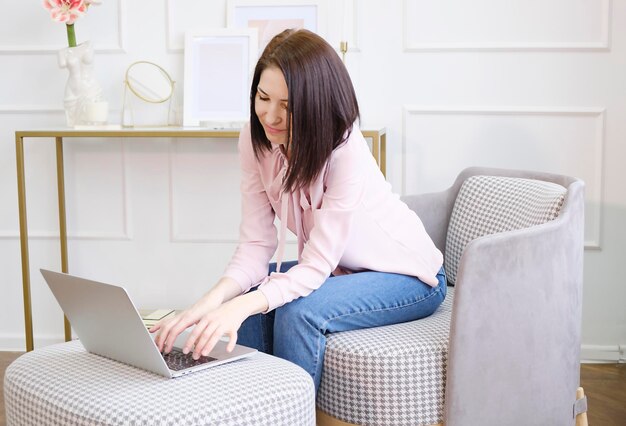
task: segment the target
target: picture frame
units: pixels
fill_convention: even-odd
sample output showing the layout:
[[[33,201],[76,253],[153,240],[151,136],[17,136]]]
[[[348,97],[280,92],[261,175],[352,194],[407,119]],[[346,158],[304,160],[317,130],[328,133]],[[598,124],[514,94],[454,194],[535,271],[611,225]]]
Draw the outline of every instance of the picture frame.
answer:
[[[326,32],[326,2],[317,0],[227,0],[227,28],[256,28],[258,32],[258,51],[260,55],[272,37],[288,28],[304,28],[324,37]]]
[[[185,33],[183,121],[184,126],[202,126],[215,128],[238,127],[249,119],[249,93],[252,75],[258,56],[257,29],[247,29],[220,28],[216,29],[190,30]]]

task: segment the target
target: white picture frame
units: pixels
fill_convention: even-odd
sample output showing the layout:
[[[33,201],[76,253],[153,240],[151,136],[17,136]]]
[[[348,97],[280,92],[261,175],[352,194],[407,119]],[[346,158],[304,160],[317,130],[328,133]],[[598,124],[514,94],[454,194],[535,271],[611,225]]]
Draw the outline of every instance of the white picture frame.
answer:
[[[259,56],[273,36],[288,28],[304,28],[324,37],[326,32],[326,2],[317,0],[227,0],[227,28],[256,28],[258,32]]]
[[[242,29],[222,28],[216,29],[190,30],[185,33],[183,121],[183,126],[228,127],[237,127],[249,120],[249,94],[252,76],[258,55],[257,50],[258,42],[256,29]]]

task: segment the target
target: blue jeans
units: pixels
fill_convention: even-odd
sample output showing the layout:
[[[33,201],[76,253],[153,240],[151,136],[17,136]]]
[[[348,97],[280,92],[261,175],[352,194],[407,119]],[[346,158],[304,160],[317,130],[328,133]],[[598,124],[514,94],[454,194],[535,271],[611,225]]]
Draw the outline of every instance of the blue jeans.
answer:
[[[433,288],[414,277],[398,274],[378,272],[362,272],[328,278],[322,286],[307,296],[295,300],[266,314],[259,314],[251,316],[243,322],[238,332],[238,343],[290,361],[302,367],[313,377],[316,393],[320,384],[327,334],[331,333],[393,324],[419,319],[431,315],[443,301],[447,291],[445,274],[443,266],[437,276],[439,282],[438,286]],[[285,272],[298,262],[284,262],[281,267],[281,272]],[[277,264],[270,264],[270,273],[275,270]]]

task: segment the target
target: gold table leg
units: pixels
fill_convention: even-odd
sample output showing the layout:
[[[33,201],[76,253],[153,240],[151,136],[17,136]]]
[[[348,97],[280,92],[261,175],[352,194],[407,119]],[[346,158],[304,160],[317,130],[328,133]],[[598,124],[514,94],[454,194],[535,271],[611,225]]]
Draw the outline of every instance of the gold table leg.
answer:
[[[23,138],[16,135],[16,152],[19,214],[20,232],[20,238],[22,269],[23,294],[25,325],[26,345],[26,351],[32,351],[34,347],[33,336],[32,311],[30,285],[29,262],[28,237],[28,231],[26,209],[25,178]]]
[[[373,155],[376,161],[380,168],[380,136],[377,131],[377,133],[376,134],[372,136],[372,147]]]
[[[67,237],[66,216],[65,197],[63,144],[63,137],[56,137],[57,184],[59,213],[60,245],[61,247],[61,262],[62,272],[68,273],[68,260]],[[64,326],[65,342],[70,341],[72,337],[71,332],[71,326],[67,318],[64,315]]]
[[[373,131],[363,130],[362,133],[364,137],[372,139],[372,154],[376,162],[384,175],[386,171],[385,169],[386,153],[386,134],[379,131]]]
[[[383,133],[380,137],[380,161],[379,166],[384,176],[386,177],[386,133]]]

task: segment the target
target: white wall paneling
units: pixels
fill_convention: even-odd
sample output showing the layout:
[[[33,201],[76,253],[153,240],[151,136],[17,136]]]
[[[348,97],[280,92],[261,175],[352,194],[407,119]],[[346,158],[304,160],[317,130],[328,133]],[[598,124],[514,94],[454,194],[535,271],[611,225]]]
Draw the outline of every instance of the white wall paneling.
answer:
[[[451,185],[459,171],[470,166],[484,166],[536,170],[578,176],[586,182],[586,247],[600,249],[603,196],[603,157],[605,112],[600,108],[555,108],[546,107],[510,108],[506,107],[492,108],[465,107],[461,108],[437,108],[414,106],[405,106],[403,136],[403,193],[419,193],[439,191]]]
[[[126,164],[123,143],[90,139],[74,141],[70,138],[64,138],[65,193],[68,230],[68,239],[127,240],[132,239],[129,217],[128,183],[126,177]],[[50,138],[24,138],[25,152],[27,211],[30,239],[59,239],[56,161],[55,141]],[[14,215],[17,211],[17,201],[11,215],[7,212],[0,224],[0,239],[19,239],[18,225]],[[15,181],[16,169],[12,167],[13,176],[3,182]],[[2,151],[10,151],[9,147],[4,147]]]
[[[0,197],[3,201],[0,205],[0,243],[14,244],[18,242],[19,231],[19,220],[17,200],[15,130],[29,127],[29,123],[35,122],[50,123],[62,116],[63,112],[59,108],[46,107],[39,110],[33,107],[21,108],[17,105],[8,105],[0,109]],[[26,171],[27,185],[27,202],[33,210],[29,212],[29,229],[37,238],[45,238],[59,228],[56,213],[56,169],[53,160],[55,153],[54,141],[47,143],[34,147],[29,142],[25,146],[25,153],[29,166]],[[49,181],[45,181],[39,176],[50,176]],[[43,214],[44,210],[53,214]]]
[[[209,141],[189,139],[172,141],[170,156],[170,227],[171,243],[237,244],[239,240],[239,225],[241,217],[241,207],[239,191],[240,173],[238,167],[237,141],[230,139],[209,140]],[[298,243],[293,234],[289,231],[285,242],[290,245]],[[276,224],[278,230],[279,220]]]
[[[82,239],[129,240],[133,238],[131,222],[131,211],[125,142],[119,139],[106,139],[88,138],[77,140],[64,138],[66,208],[67,212],[68,238]]]
[[[360,12],[364,2],[356,0],[341,0],[339,1],[329,1],[329,7],[326,8],[328,15],[327,19],[328,25],[326,38],[332,46],[339,50],[339,45],[341,41],[348,41],[348,53],[356,53],[361,52],[359,40],[360,38],[360,31],[364,30],[369,31],[375,31],[382,26],[379,21],[363,22],[359,17]],[[365,25],[364,29],[361,25]],[[346,40],[342,40],[345,36]]]
[[[64,24],[51,21],[49,12],[42,6],[42,1],[22,1],[0,0],[0,5],[6,13],[0,14],[0,53],[19,54],[56,54],[61,47],[67,46],[67,38]],[[120,53],[125,51],[125,0],[109,1],[97,6],[91,6],[85,15],[75,22],[75,28],[77,44],[87,40],[92,40],[95,51],[101,53]],[[24,23],[36,19],[37,24],[25,26]]]
[[[170,156],[171,242],[235,243],[239,241],[238,228],[240,218],[240,208],[239,187],[240,173],[236,166],[238,162],[237,141],[232,139],[209,140],[186,139],[173,141]]]
[[[403,9],[404,50],[408,52],[430,50],[607,50],[610,45],[610,20],[611,0],[583,1],[557,0],[547,1],[539,0],[477,0],[470,2],[459,0],[433,1],[429,0],[404,0]]]
[[[185,31],[194,29],[215,28],[222,28],[226,27],[226,0],[216,1],[194,0],[166,0],[167,9],[166,13],[167,49],[171,52],[183,52],[185,35]]]
[[[66,200],[68,223],[68,238],[73,239],[118,239],[123,240],[131,238],[128,220],[127,184],[125,178],[125,160],[123,148],[120,144],[103,143],[87,140],[77,142],[67,138],[64,143]],[[56,181],[56,156],[54,139],[24,138],[25,153],[26,189],[28,211],[29,237],[33,239],[58,239],[58,205]],[[4,142],[0,147],[2,166],[0,190],[10,202],[4,203],[0,211],[0,239],[19,239],[15,153],[15,130],[24,130],[32,128],[32,122],[41,123],[43,128],[47,123],[56,123],[65,116],[61,108],[10,105],[0,108],[0,126],[6,130],[2,132]],[[105,179],[107,186],[103,188],[102,174],[113,173],[114,177]],[[98,217],[97,212],[107,212],[107,217]]]
[[[226,0],[209,2],[201,0],[166,0],[166,26],[167,32],[166,43],[169,52],[183,52],[185,31],[192,29],[215,28],[221,28],[226,27],[226,14],[227,4]],[[344,32],[347,36],[349,52],[360,52],[359,43],[359,37],[360,25],[358,20],[359,6],[358,1],[352,0],[345,0],[330,2],[326,0],[322,0],[323,7],[319,10],[326,15],[322,18],[328,23],[326,31],[326,38],[337,50]],[[373,30],[378,27],[381,23],[375,22],[368,26],[368,30]]]

